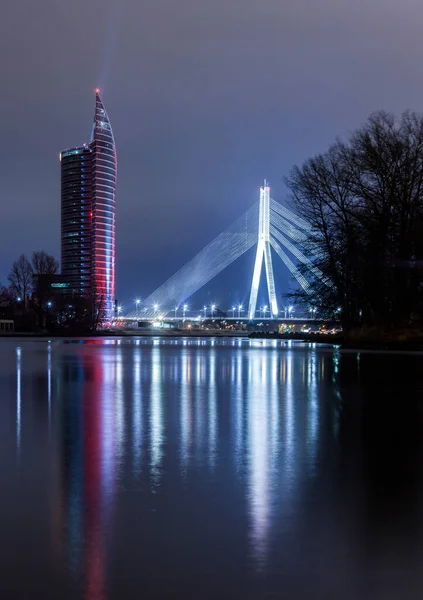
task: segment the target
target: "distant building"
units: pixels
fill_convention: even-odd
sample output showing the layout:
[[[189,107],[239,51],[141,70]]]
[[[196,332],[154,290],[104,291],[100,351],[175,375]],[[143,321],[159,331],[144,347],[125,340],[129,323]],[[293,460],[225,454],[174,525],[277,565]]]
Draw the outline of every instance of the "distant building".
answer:
[[[92,299],[98,309],[100,305],[103,317],[110,317],[113,312],[115,293],[115,266],[116,260],[115,241],[116,184],[117,170],[116,149],[110,122],[99,93],[96,89],[96,103],[93,129],[90,143],[66,150],[61,153],[61,254],[62,274],[69,287],[72,294]]]
[[[71,281],[66,275],[60,274],[51,275],[45,274],[33,274],[33,287],[32,302],[37,305],[40,305],[47,301],[55,298],[56,297],[69,297],[80,296],[80,293],[75,293],[72,288]]]
[[[9,333],[13,333],[14,329],[14,320],[9,319],[11,320],[0,319],[0,335]]]

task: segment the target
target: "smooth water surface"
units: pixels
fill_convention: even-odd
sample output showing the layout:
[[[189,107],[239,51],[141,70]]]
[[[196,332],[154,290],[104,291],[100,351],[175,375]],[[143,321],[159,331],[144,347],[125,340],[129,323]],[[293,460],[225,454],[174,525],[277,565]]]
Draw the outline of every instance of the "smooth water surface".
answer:
[[[423,356],[418,354],[361,354],[307,344],[241,339],[127,339],[117,340],[0,340],[0,599],[22,598],[112,600],[147,598],[244,599],[418,599],[423,598]]]

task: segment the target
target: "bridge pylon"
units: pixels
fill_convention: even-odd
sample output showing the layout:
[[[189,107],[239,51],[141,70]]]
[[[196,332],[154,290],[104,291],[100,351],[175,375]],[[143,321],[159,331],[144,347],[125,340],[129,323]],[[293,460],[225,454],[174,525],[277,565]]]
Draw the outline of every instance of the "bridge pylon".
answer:
[[[260,189],[259,214],[258,239],[256,256],[251,287],[248,313],[250,320],[255,317],[258,293],[263,262],[264,259],[269,302],[272,317],[276,317],[278,313],[272,259],[270,237],[270,188],[265,180],[263,185]]]

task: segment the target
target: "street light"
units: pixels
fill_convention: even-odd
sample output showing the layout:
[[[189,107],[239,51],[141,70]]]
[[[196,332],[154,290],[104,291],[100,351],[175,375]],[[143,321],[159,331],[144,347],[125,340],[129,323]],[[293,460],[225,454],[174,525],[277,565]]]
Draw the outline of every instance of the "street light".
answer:
[[[266,304],[263,308],[264,313],[264,317],[266,320],[266,315],[268,308],[268,307]]]
[[[154,311],[155,316],[158,310],[159,306],[156,302],[153,306],[154,310]]]
[[[183,319],[185,320],[186,311],[188,310],[188,306],[189,305],[185,304],[183,306]]]
[[[117,308],[118,316],[122,311],[122,307],[120,304]]]
[[[207,313],[207,306],[205,305],[203,306],[204,314],[204,319],[206,319]]]
[[[233,313],[233,317],[234,319],[234,315],[236,308],[236,306],[232,306],[232,309],[231,309]]]
[[[216,308],[216,306],[217,305],[213,304],[211,306],[211,318],[213,319],[214,312]]]
[[[290,319],[292,314],[293,308],[293,306],[289,306],[288,309],[288,315]]]
[[[240,318],[241,312],[243,308],[242,304],[239,304],[238,307],[238,318]]]
[[[176,320],[177,315],[177,311],[179,307],[177,306],[175,306],[174,310],[174,314]]]
[[[136,307],[136,315],[138,319],[139,313],[139,306],[141,301],[140,299],[136,299],[135,301]]]

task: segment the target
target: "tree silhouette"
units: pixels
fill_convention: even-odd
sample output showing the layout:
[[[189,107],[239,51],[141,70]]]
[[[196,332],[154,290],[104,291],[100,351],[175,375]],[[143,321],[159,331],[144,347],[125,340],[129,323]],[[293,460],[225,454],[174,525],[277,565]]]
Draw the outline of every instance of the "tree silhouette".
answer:
[[[295,167],[286,181],[298,214],[312,226],[306,244],[308,253],[324,276],[311,281],[311,296],[298,292],[300,298],[320,308],[320,314],[329,314],[341,309],[342,321],[346,331],[360,326],[405,327],[423,318],[423,118],[413,113],[404,113],[399,120],[387,113],[380,112],[371,116],[365,125],[350,137],[348,142],[337,141],[327,152],[306,161],[302,167]]]
[[[32,267],[26,256],[23,253],[13,264],[11,271],[8,277],[12,293],[16,298],[20,297],[24,300],[31,293],[33,272]]]

